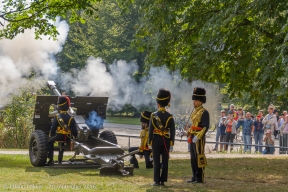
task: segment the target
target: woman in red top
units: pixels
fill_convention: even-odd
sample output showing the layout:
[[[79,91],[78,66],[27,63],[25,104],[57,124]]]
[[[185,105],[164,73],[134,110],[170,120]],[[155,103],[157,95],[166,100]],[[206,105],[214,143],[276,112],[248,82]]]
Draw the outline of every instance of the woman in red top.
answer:
[[[236,133],[236,129],[237,123],[234,119],[231,113],[230,115],[229,113],[228,118],[225,123],[226,127],[226,135],[225,142],[229,142],[231,143],[230,147],[230,151],[234,150],[233,149],[233,143]],[[228,144],[225,144],[225,149],[227,152],[228,148]]]

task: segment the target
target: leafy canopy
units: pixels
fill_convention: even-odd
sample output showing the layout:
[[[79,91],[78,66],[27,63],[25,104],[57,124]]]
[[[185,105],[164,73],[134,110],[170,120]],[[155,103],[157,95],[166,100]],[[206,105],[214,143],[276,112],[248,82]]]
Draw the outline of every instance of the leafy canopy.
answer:
[[[255,103],[264,101],[266,94],[277,93],[276,100],[280,100],[288,96],[287,85],[288,81],[287,76],[288,69],[287,64],[288,59],[287,55],[288,51],[287,44],[288,34],[287,15],[288,5],[286,1],[278,0],[257,0],[255,1],[247,0],[176,0],[172,1],[168,0],[136,0],[133,2],[139,4],[144,16],[139,24],[137,44],[147,50],[148,54],[146,62],[155,65],[166,65],[172,70],[180,69],[182,77],[192,80],[198,79],[210,82],[226,83],[227,87],[227,91],[231,97],[241,97],[243,92],[249,93],[250,102],[253,98]],[[124,5],[128,1],[124,1]]]
[[[134,5],[129,7],[129,11],[124,11],[120,8],[115,0],[108,0],[94,3],[93,5],[97,10],[98,19],[96,20],[86,15],[80,15],[85,19],[86,23],[76,22],[70,25],[70,30],[62,52],[57,55],[57,61],[63,71],[67,71],[72,68],[81,69],[86,65],[87,59],[89,56],[100,57],[108,64],[112,64],[115,59],[117,60],[121,59],[126,61],[137,60],[138,65],[143,66],[144,59],[144,55],[141,51],[140,54],[135,47],[131,43],[135,37],[136,29],[135,27],[139,21],[139,14],[136,6]]]
[[[31,0],[3,0],[2,5],[0,9],[0,25],[4,28],[0,32],[0,38],[6,38],[13,39],[17,34],[25,32],[23,30],[34,28],[36,37],[37,39],[41,35],[48,35],[56,39],[58,33],[55,26],[53,25],[52,21],[55,21],[57,16],[61,16],[62,18],[66,18],[69,14],[69,21],[72,22],[78,21],[85,22],[83,18],[79,16],[79,13],[83,11],[87,15],[91,15],[96,14],[97,10],[92,5],[96,2],[101,0]]]

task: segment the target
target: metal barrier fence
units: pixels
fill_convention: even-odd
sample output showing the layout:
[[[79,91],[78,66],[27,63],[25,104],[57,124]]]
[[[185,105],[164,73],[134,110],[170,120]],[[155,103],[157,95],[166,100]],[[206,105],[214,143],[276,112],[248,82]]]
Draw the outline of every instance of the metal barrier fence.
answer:
[[[217,144],[215,143],[222,144],[235,145],[246,146],[250,146],[267,147],[264,145],[260,145],[250,144],[238,143],[222,142],[210,141],[206,141],[206,143],[211,144]],[[130,148],[130,138],[135,138],[140,139],[140,137],[135,135],[119,134],[115,134],[116,138],[117,136],[120,137],[128,137],[128,148]],[[288,152],[288,147],[278,146],[280,145],[276,145],[272,147],[275,147],[273,148],[287,149]],[[187,139],[181,139],[175,138],[175,141],[186,142],[187,142]]]

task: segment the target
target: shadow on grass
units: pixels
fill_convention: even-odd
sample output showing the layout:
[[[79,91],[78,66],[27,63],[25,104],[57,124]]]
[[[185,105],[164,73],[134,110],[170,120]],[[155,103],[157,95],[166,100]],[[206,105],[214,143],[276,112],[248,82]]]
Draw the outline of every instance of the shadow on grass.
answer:
[[[78,175],[85,176],[100,176],[99,172],[101,172],[98,169],[94,168],[91,169],[87,168],[75,168],[77,169],[71,168],[59,168],[41,167],[34,167],[31,165],[32,166],[27,166],[25,170],[27,172],[32,172],[36,173],[39,172],[44,172],[48,174],[50,176],[58,176],[63,174],[72,173],[72,174],[74,173]],[[92,171],[94,172],[91,172]]]

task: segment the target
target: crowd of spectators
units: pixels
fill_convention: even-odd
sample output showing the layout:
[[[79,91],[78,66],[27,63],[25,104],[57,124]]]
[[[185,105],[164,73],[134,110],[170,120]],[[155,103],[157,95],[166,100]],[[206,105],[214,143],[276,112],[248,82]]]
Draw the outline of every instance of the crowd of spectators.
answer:
[[[279,153],[288,153],[287,149],[281,147],[288,147],[287,143],[288,141],[288,118],[287,111],[284,111],[279,115],[277,110],[273,104],[269,104],[266,115],[264,115],[265,111],[263,110],[259,110],[257,115],[254,115],[249,112],[245,112],[242,108],[235,109],[235,106],[231,103],[230,108],[227,112],[225,110],[221,110],[221,115],[219,121],[216,126],[217,127],[216,136],[216,144],[213,151],[228,151],[229,144],[230,146],[230,151],[233,151],[233,144],[234,140],[238,140],[243,141],[244,145],[244,153],[252,153],[252,141],[254,138],[254,142],[253,149],[255,146],[255,153],[268,154],[273,154],[275,151],[275,139],[279,139],[280,148]],[[218,142],[226,142],[223,144],[220,143],[220,149],[218,150]],[[265,147],[263,149],[263,143]]]

